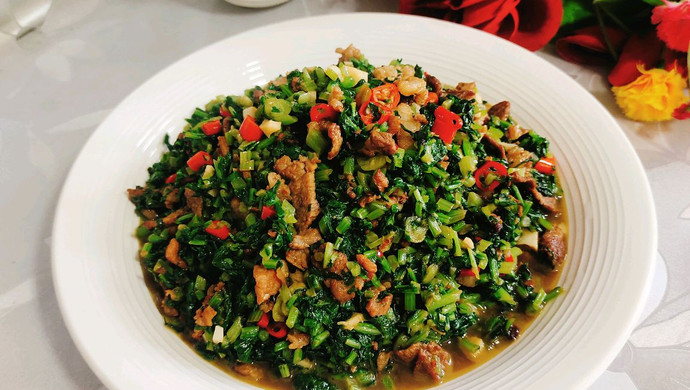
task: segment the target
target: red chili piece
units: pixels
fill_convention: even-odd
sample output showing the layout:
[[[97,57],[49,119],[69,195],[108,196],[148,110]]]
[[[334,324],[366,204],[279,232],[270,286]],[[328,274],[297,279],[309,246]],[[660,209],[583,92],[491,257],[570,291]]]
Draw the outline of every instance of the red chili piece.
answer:
[[[246,116],[241,125],[239,130],[240,134],[244,140],[249,141],[258,141],[263,136],[263,132],[257,124],[252,116]]]
[[[374,113],[371,108],[371,104],[379,110],[380,116],[376,123],[380,125],[388,121],[388,120],[392,114],[392,109],[389,107],[377,104],[370,100],[370,101],[363,104],[362,105],[359,110],[359,114],[361,118],[365,125],[369,125],[374,123]]]
[[[320,103],[312,107],[310,111],[310,117],[311,121],[317,122],[322,120],[326,120],[333,121],[337,120],[339,113],[329,105],[325,103]]]
[[[460,275],[466,277],[472,276],[473,277],[477,277],[472,269],[461,269],[460,271]]]
[[[215,220],[204,230],[209,234],[218,238],[222,240],[227,239],[229,235],[229,229],[227,225],[221,223],[220,221]]]
[[[194,171],[199,171],[203,166],[212,164],[213,162],[212,158],[207,152],[203,151],[199,151],[190,158],[187,162],[188,167]]]
[[[503,177],[507,176],[507,170],[505,166],[497,162],[493,161],[487,161],[486,163],[476,170],[474,176],[476,185],[479,190],[484,191],[492,191],[500,184],[498,180],[494,180],[492,183],[485,187],[483,180],[487,175],[491,172],[499,176]]]
[[[431,130],[438,135],[446,144],[451,144],[458,130],[462,128],[463,122],[461,118],[456,114],[441,106],[439,106],[434,110],[435,121]]]
[[[429,92],[428,95],[427,104],[430,103],[432,103],[437,104],[439,100],[438,94],[434,92]]]
[[[261,215],[261,219],[264,220],[270,218],[271,218],[277,215],[274,206],[263,206],[262,208]]]
[[[537,162],[534,167],[537,171],[543,174],[552,174],[555,172],[556,168],[555,159],[552,157],[544,157]]]
[[[270,325],[266,328],[266,329],[271,336],[281,339],[286,337],[288,332],[287,326],[283,323],[277,322]]]
[[[267,313],[263,313],[261,319],[257,322],[257,326],[258,326],[261,328],[266,329],[269,323],[269,317]]]
[[[228,117],[232,115],[228,109],[221,105],[219,110],[222,117]]]
[[[386,107],[390,109],[393,109],[397,107],[400,101],[400,94],[396,84],[389,83],[373,88],[371,91],[371,98],[370,102],[375,104],[381,107]]]
[[[203,133],[208,136],[216,134],[221,130],[222,126],[219,120],[215,120],[210,122],[204,123],[201,127]]]
[[[165,183],[167,184],[171,184],[175,182],[177,177],[177,174],[175,173],[166,178]]]

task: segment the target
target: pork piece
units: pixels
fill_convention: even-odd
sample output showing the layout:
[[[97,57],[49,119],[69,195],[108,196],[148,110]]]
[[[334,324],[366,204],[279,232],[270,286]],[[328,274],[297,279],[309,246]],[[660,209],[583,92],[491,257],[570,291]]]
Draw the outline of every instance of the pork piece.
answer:
[[[250,377],[256,381],[260,381],[263,377],[263,372],[261,368],[255,365],[251,364],[239,364],[232,367],[235,371],[244,376]]]
[[[453,95],[461,99],[469,100],[475,98],[476,94],[476,84],[473,82],[466,83],[464,82],[459,82],[454,89],[450,89],[445,92],[452,95]]]
[[[333,88],[328,98],[328,105],[336,111],[341,112],[344,110],[344,106],[342,100],[344,96],[342,91],[339,86],[335,85]]]
[[[444,374],[445,369],[451,365],[451,355],[438,344],[434,342],[425,344],[421,343],[415,343],[406,349],[396,351],[396,356],[405,363],[412,363],[416,358],[415,371],[429,375],[437,383],[440,381]]]
[[[197,310],[194,317],[196,325],[200,326],[204,326],[208,327],[213,325],[212,320],[215,316],[217,314],[216,310],[209,306],[203,306]]]
[[[229,131],[231,127],[233,122],[232,118],[228,116],[228,117],[223,118],[221,122],[223,132],[227,132]],[[227,141],[226,139],[226,143],[227,145]]]
[[[492,116],[496,116],[502,120],[507,120],[510,115],[510,101],[502,101],[492,106],[488,111],[488,115]]]
[[[340,274],[347,269],[347,257],[343,252],[334,251],[333,255],[333,262],[330,268],[327,270],[336,274]]]
[[[306,249],[315,243],[321,240],[321,235],[318,229],[314,228],[309,228],[298,234],[293,236],[293,241],[288,245],[293,249]]]
[[[230,204],[231,214],[235,219],[244,220],[248,212],[246,205],[239,199],[239,198],[235,197],[231,199]]]
[[[372,178],[372,180],[375,185],[379,190],[380,192],[384,192],[384,190],[388,187],[389,183],[389,181],[385,174],[379,169],[377,169]]]
[[[168,244],[165,251],[165,256],[168,261],[173,264],[183,269],[187,269],[187,265],[185,261],[179,256],[179,251],[180,245],[176,238],[172,238]]]
[[[484,145],[488,154],[498,157],[502,159],[506,159],[506,152],[504,148],[501,143],[497,141],[493,138],[486,134],[484,134],[481,139],[482,144]]]
[[[316,198],[314,173],[317,166],[318,160],[311,160],[301,155],[298,160],[293,161],[288,156],[284,156],[276,161],[274,168],[281,176],[290,180],[289,186],[292,198],[292,203],[296,210],[295,215],[297,221],[296,225],[299,232],[308,228],[318,215],[320,211],[320,207]]]
[[[144,193],[144,188],[138,187],[134,189],[127,189],[128,199],[131,201],[135,198],[142,196]]]
[[[364,147],[360,150],[364,155],[372,157],[378,153],[381,153],[389,155],[393,155],[397,149],[397,145],[392,134],[385,132],[381,132],[378,130],[372,130],[369,137],[365,142]]]
[[[219,152],[221,156],[226,156],[228,155],[230,151],[229,146],[225,137],[224,136],[220,136],[216,139],[218,139],[218,144]]]
[[[147,221],[143,221],[141,225],[147,229],[149,229],[149,230],[154,228],[157,226],[157,222],[154,220],[145,220]]]
[[[179,189],[177,188],[173,188],[166,196],[164,203],[166,208],[171,209],[173,209],[175,206],[179,201]]]
[[[364,318],[363,314],[359,313],[353,313],[351,317],[347,320],[343,321],[340,321],[336,324],[343,327],[343,329],[348,330],[354,330],[354,329],[358,324],[363,322]]]
[[[377,271],[377,267],[376,263],[375,263],[367,257],[361,254],[357,254],[356,257],[357,262],[362,266],[367,273],[367,276],[371,279],[373,276]]]
[[[503,143],[505,150],[505,157],[508,162],[509,167],[528,167],[528,168],[532,166],[532,162],[536,157],[533,153],[517,145],[509,143]]]
[[[343,141],[341,130],[339,126],[335,123],[327,121],[321,121],[326,122],[327,126],[327,134],[331,141],[331,148],[326,157],[330,160],[337,156],[341,148]]]
[[[396,136],[397,142],[398,147],[407,150],[413,147],[415,142],[414,139],[410,133],[405,130],[401,130],[397,132]]]
[[[539,254],[552,265],[553,268],[557,268],[562,264],[566,254],[566,246],[564,233],[557,225],[554,229],[544,232],[539,239]]]
[[[290,82],[291,91],[296,92],[300,90],[300,81],[299,77],[293,77]]]
[[[505,134],[507,139],[507,140],[512,141],[516,140],[525,134],[529,133],[529,129],[525,129],[516,124],[514,124],[510,126],[509,127]]]
[[[392,352],[385,352],[383,351],[378,353],[377,360],[377,369],[380,373],[381,372],[385,369],[389,362],[392,355]]]
[[[291,264],[301,270],[305,270],[307,268],[308,264],[307,258],[309,253],[308,249],[303,249],[299,250],[288,250],[286,253],[286,260]]]
[[[374,78],[384,81],[392,81],[396,79],[398,75],[398,70],[394,66],[390,65],[385,65],[376,68],[373,70],[373,74]]]
[[[202,303],[202,305],[207,305],[213,296],[217,293],[223,290],[225,283],[223,282],[219,282],[216,284],[212,285],[207,289],[207,293]]]
[[[520,185],[529,190],[540,205],[549,212],[554,213],[558,211],[557,199],[553,197],[549,197],[542,194],[538,191],[536,181],[530,174],[526,174],[524,177],[519,175],[516,173],[512,173],[510,176],[513,183]]]
[[[146,218],[149,219],[156,219],[158,215],[157,214],[154,210],[148,209],[143,209],[145,210],[141,210],[141,214]]]
[[[339,63],[350,61],[354,58],[354,59],[358,59],[362,58],[362,54],[360,50],[355,47],[351,44],[344,49],[338,47],[335,52],[341,55],[340,60],[339,58]]]
[[[324,283],[330,290],[335,300],[342,304],[349,301],[355,297],[355,292],[349,292],[350,287],[345,284],[342,280],[332,279],[325,279]]]
[[[271,312],[275,304],[273,301],[267,301],[259,305],[259,310],[260,310],[265,313],[267,313]]]
[[[415,365],[415,372],[420,372],[429,375],[436,383],[440,382],[445,373],[445,369],[451,365],[451,355],[436,343],[429,343],[433,347],[421,349],[418,355],[417,362]]]
[[[342,134],[341,130],[338,124],[327,120],[322,120],[318,122],[309,122],[307,126],[309,131],[314,131],[325,132],[328,137],[331,141],[331,148],[327,155],[328,160],[335,158],[339,152],[342,146],[343,141]]]
[[[305,346],[309,345],[310,341],[309,335],[303,333],[297,332],[292,332],[287,335],[287,339],[290,343],[288,348],[292,350],[299,349]]]
[[[266,301],[276,294],[277,294],[281,286],[281,280],[278,278],[276,270],[269,270],[262,266],[255,265],[253,271],[253,276],[255,280],[255,293],[258,305],[259,305]]]
[[[175,317],[179,316],[179,311],[173,307],[169,306],[165,303],[165,300],[161,301],[160,304],[163,315],[170,317]]]
[[[392,205],[394,202],[400,206],[403,206],[407,201],[409,197],[407,193],[398,188],[397,187],[389,197]]]
[[[287,279],[290,274],[289,275],[289,270],[286,262],[280,262],[281,266],[277,268],[276,269],[276,277],[280,280],[281,284],[286,285],[287,285]]]
[[[401,121],[399,117],[395,115],[391,115],[388,120],[387,122],[388,126],[388,130],[387,132],[394,135],[398,133],[401,129]]]
[[[358,276],[356,278],[355,276],[354,286],[357,291],[361,291],[364,286],[365,282],[366,281],[362,278]]]
[[[442,90],[442,84],[439,79],[431,75],[427,74],[425,74],[425,78],[427,83],[427,85],[431,86],[433,92],[437,93],[438,95]]]
[[[279,186],[277,190],[276,195],[281,201],[287,199],[288,201],[291,199],[291,195],[290,190],[288,186],[279,174],[274,172],[269,172],[267,178],[268,182],[268,186],[265,188],[268,190],[272,189],[277,183]]]
[[[252,97],[253,101],[255,104],[258,103],[260,98],[264,95],[264,91],[261,89],[257,88],[252,91]]]
[[[171,225],[181,216],[185,214],[185,210],[183,209],[179,209],[172,212],[162,219],[163,224],[167,225]]]
[[[203,209],[203,199],[196,195],[195,191],[189,188],[185,188],[184,195],[187,201],[187,204],[196,216],[201,216]]]
[[[364,207],[370,203],[376,200],[381,198],[380,195],[368,194],[364,195],[362,195],[362,196],[358,201],[358,205],[359,203],[360,207]]]
[[[385,315],[388,311],[392,303],[393,297],[392,295],[386,295],[383,299],[379,300],[378,295],[369,300],[366,306],[367,311],[371,317],[375,317]]]

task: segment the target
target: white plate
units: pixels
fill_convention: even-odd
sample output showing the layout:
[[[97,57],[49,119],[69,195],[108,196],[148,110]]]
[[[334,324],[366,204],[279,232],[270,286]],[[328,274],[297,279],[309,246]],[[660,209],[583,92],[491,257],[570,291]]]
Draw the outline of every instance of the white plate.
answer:
[[[124,190],[146,181],[146,168],[159,159],[164,147],[161,139],[165,133],[176,135],[193,109],[219,94],[235,94],[287,71],[309,65],[328,65],[338,59],[333,48],[353,43],[365,53],[373,64],[383,64],[400,57],[420,65],[446,83],[475,80],[484,99],[496,102],[507,98],[518,121],[548,137],[558,161],[570,217],[569,260],[561,281],[567,293],[555,301],[514,344],[490,362],[440,388],[449,389],[563,389],[587,387],[606,367],[626,340],[643,305],[649,286],[657,238],[655,214],[648,183],[638,158],[616,122],[596,100],[564,73],[526,50],[488,34],[459,25],[425,18],[390,14],[343,14],[289,21],[249,31],[216,43],[187,57],[152,78],[123,101],[94,133],[77,159],[66,182],[58,205],[53,236],[53,274],[58,300],[69,331],[88,364],[108,387],[115,389],[192,389],[249,388],[204,360],[164,326],[145,285],[137,258],[138,244],[132,234],[138,222]]]

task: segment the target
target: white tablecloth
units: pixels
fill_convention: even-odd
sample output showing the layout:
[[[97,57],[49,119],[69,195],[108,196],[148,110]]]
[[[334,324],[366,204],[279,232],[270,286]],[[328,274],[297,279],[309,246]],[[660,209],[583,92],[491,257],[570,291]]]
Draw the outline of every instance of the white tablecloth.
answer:
[[[217,0],[55,0],[42,26],[17,40],[0,27],[0,214],[4,217],[0,229],[0,357],[0,389],[94,389],[103,387],[79,354],[65,329],[58,309],[50,273],[50,243],[52,222],[58,194],[70,167],[89,135],[117,104],[138,85],[169,64],[203,46],[236,33],[273,22],[316,14],[356,11],[397,11],[397,1],[295,0],[278,7],[259,10],[239,8]],[[655,198],[659,225],[659,251],[652,293],[640,323],[615,361],[590,389],[597,390],[620,389],[627,390],[690,389],[690,264],[687,260],[690,244],[690,121],[642,125],[622,118],[608,90],[603,72],[569,64],[556,57],[547,49],[538,53],[576,79],[613,113],[634,145],[646,169]],[[0,1],[0,19],[12,11],[10,6],[23,1]],[[616,171],[626,167],[600,167]]]

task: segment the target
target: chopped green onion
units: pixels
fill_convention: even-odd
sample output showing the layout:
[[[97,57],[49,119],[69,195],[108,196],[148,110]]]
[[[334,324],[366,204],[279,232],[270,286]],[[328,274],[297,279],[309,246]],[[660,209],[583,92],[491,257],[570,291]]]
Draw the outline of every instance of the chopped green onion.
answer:
[[[360,333],[370,335],[380,335],[381,333],[378,328],[377,328],[373,325],[369,323],[363,322],[359,322],[354,328],[354,330]]]
[[[352,221],[351,217],[345,216],[341,221],[338,225],[337,224],[336,230],[338,233],[343,234],[350,228]]]
[[[282,378],[289,378],[290,376],[290,370],[287,364],[280,364],[278,367],[280,374]]]
[[[312,348],[316,348],[324,342],[326,338],[330,335],[330,333],[327,329],[312,338],[311,342],[311,346]]]
[[[296,306],[292,306],[289,311],[285,323],[288,328],[292,328],[294,327],[297,320],[299,314],[299,310]]]
[[[359,349],[362,347],[361,343],[356,340],[351,338],[347,338],[345,342],[346,345],[351,347],[354,348]]]
[[[550,291],[545,297],[544,299],[544,303],[548,302],[553,299],[560,295],[562,292],[563,291],[561,287],[556,287]]]

